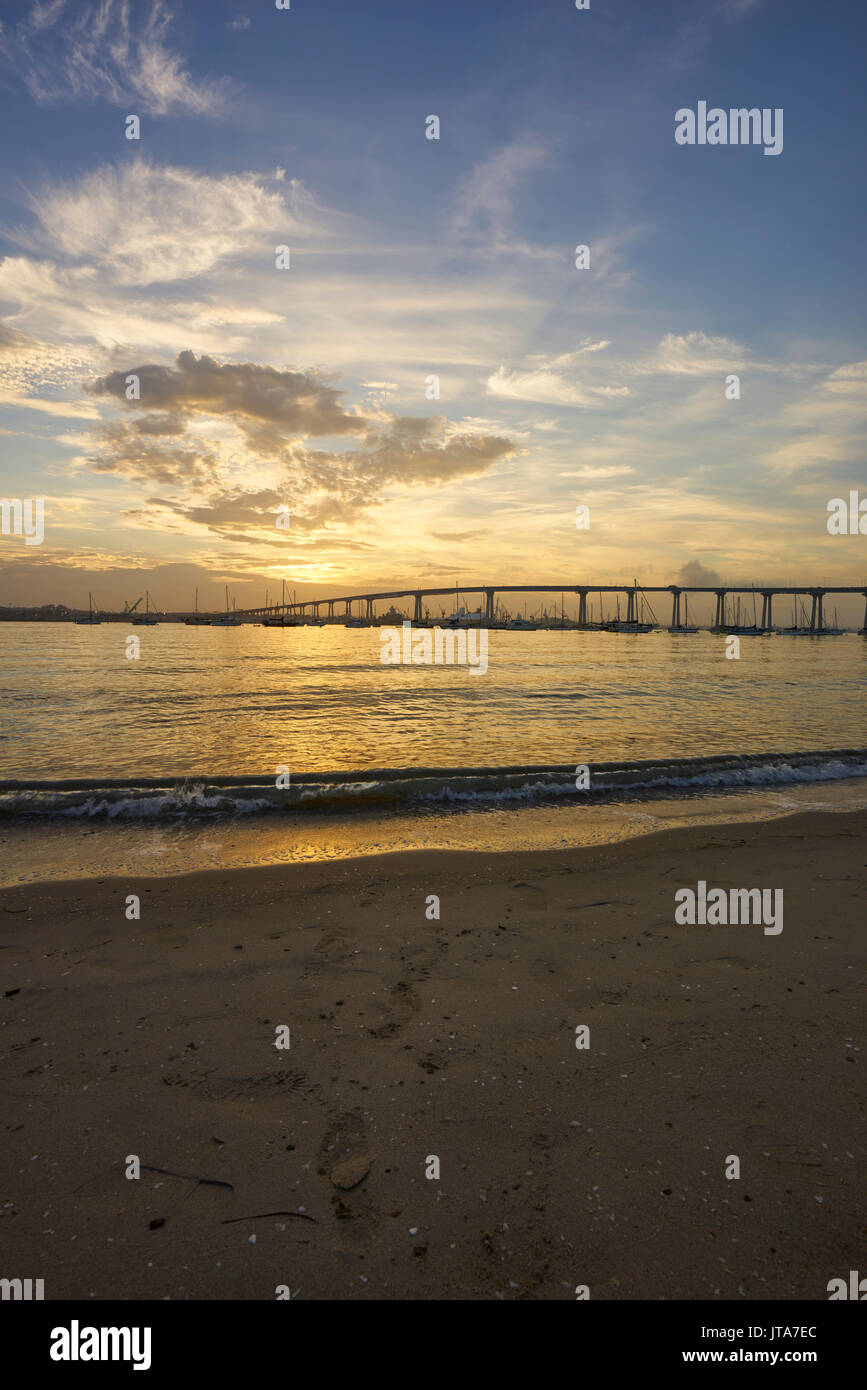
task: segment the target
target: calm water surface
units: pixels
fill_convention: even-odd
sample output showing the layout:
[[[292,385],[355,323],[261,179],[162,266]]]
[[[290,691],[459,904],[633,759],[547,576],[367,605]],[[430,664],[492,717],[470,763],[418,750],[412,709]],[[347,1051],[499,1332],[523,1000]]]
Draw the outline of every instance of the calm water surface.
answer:
[[[373,768],[504,766],[862,747],[867,746],[867,640],[857,635],[820,639],[774,637],[741,639],[741,660],[725,660],[724,639],[705,633],[689,636],[561,632],[491,632],[487,674],[472,677],[466,667],[382,665],[378,628],[200,629],[171,625],[143,629],[0,623],[0,777],[38,780],[272,774],[280,764],[301,772]],[[126,637],[133,632],[141,638],[141,658],[125,658]]]
[[[489,633],[488,673],[473,677],[465,667],[382,665],[379,629],[238,629],[0,624],[0,781],[20,784],[0,794],[0,883],[123,873],[163,875],[198,869],[334,858],[419,848],[474,849],[554,848],[614,841],[670,826],[766,819],[805,809],[842,809],[867,806],[867,753],[824,758],[825,750],[867,750],[867,641],[856,635],[824,639],[742,638],[740,660],[727,660],[721,637],[560,632]],[[598,763],[621,764],[600,803],[575,793],[572,768],[590,764],[595,789],[605,779]],[[291,768],[292,791],[262,814],[262,787],[280,766]],[[140,637],[140,659],[125,658],[126,638]],[[337,776],[314,790],[303,778],[330,773]],[[244,788],[206,783],[259,778]],[[719,755],[737,755],[720,779]],[[70,778],[87,783],[84,791],[64,788]]]

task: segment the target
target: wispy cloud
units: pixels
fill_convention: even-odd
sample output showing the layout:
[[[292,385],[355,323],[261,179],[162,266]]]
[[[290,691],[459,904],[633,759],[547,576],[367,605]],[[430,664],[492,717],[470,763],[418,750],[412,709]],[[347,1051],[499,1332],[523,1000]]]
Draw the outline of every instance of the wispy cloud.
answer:
[[[0,386],[0,407],[28,409],[52,416],[94,420],[99,418],[99,413],[94,408],[80,402],[58,401],[31,396],[19,395],[4,390]]]
[[[694,331],[683,334],[667,333],[661,340],[656,350],[644,360],[636,364],[636,369],[643,372],[693,376],[719,375],[734,371],[746,364],[748,355],[744,348],[735,342],[723,337],[714,337],[701,332]]]
[[[558,371],[552,367],[540,366],[524,370],[508,368],[501,366],[487,378],[486,389],[489,394],[500,399],[548,404],[578,406],[589,406],[595,403],[592,393],[576,382],[570,382]]]
[[[86,262],[109,274],[117,284],[142,286],[186,279],[211,271],[224,260],[240,258],[257,247],[263,259],[273,256],[273,247],[264,239],[271,233],[291,234],[309,226],[314,213],[313,201],[299,182],[248,174],[210,177],[185,168],[153,164],[143,158],[126,165],[105,165],[73,183],[56,183],[30,196],[38,226],[32,233],[16,232],[16,239],[36,249],[49,248],[70,260]]]
[[[867,361],[841,365],[817,380],[781,411],[778,422],[777,435],[789,436],[762,455],[762,462],[775,472],[789,476],[807,469],[825,476],[837,471],[848,477],[863,472],[863,462],[867,440]]]
[[[518,188],[528,175],[552,164],[550,152],[540,140],[526,136],[505,146],[488,158],[478,163],[460,185],[456,195],[454,208],[448,223],[448,232],[454,241],[490,252],[523,251],[538,257],[554,254],[541,247],[531,247],[517,236],[514,229],[514,202]]]
[[[10,69],[21,75],[30,95],[38,104],[105,100],[116,106],[132,105],[138,114],[161,116],[180,114],[215,116],[225,111],[233,85],[226,78],[195,79],[189,74],[181,55],[168,46],[167,33],[174,17],[162,0],[155,0],[148,11],[144,5],[132,7],[124,0],[104,0],[82,5],[61,0],[34,4],[26,18],[0,33],[0,51]]]
[[[660,67],[677,71],[694,66],[704,55],[717,33],[722,27],[737,23],[763,6],[767,0],[707,0],[703,6],[691,11],[688,18],[677,26],[673,35],[668,41],[665,52],[660,55]]]
[[[598,481],[634,474],[636,470],[630,465],[595,466],[591,465],[586,465],[576,470],[564,471],[558,475],[562,477],[579,478],[587,480]]]

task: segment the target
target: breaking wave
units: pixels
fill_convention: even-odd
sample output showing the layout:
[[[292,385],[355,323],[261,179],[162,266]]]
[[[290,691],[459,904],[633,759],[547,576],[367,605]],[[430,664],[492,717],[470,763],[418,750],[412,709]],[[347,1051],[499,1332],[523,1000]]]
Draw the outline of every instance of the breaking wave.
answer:
[[[736,755],[589,764],[589,786],[578,790],[575,765],[539,765],[475,768],[376,769],[352,772],[292,774],[289,787],[276,787],[274,778],[249,776],[39,781],[0,781],[0,817],[31,818],[55,817],[132,821],[164,821],[271,814],[301,815],[313,813],[399,810],[403,808],[456,809],[532,806],[635,800],[827,782],[867,776],[867,749],[768,754]]]

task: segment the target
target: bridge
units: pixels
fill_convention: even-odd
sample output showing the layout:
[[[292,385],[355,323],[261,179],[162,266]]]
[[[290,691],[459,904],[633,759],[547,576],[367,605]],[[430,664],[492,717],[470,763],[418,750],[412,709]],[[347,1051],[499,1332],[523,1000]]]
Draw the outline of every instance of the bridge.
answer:
[[[681,598],[685,595],[715,595],[715,614],[713,628],[725,628],[728,596],[748,595],[762,600],[761,621],[756,624],[760,631],[773,631],[773,600],[785,596],[812,600],[808,629],[818,634],[826,630],[824,603],[828,596],[859,595],[865,597],[865,612],[861,632],[867,636],[867,587],[862,585],[834,587],[816,586],[691,586],[685,585],[645,586],[634,583],[617,585],[582,584],[578,585],[550,584],[491,585],[487,584],[416,588],[293,601],[235,611],[238,617],[321,616],[322,607],[327,606],[327,620],[338,621],[359,617],[368,622],[376,622],[376,603],[399,600],[413,600],[413,623],[420,625],[425,622],[424,599],[440,596],[477,595],[484,598],[483,622],[495,622],[496,596],[507,594],[558,594],[578,597],[578,627],[588,626],[588,595],[605,594],[624,596],[626,600],[626,622],[637,622],[639,597],[654,595],[668,596],[672,599],[671,628],[681,628]],[[334,607],[343,604],[343,615],[336,615]],[[353,612],[354,603],[364,607],[356,616]]]

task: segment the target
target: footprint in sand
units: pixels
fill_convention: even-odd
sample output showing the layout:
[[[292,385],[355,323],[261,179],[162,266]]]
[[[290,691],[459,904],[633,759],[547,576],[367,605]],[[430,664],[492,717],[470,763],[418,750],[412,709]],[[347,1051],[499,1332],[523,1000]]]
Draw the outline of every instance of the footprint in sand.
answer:
[[[406,981],[399,981],[390,989],[386,1011],[386,1016],[381,1024],[368,1030],[371,1036],[378,1039],[383,1039],[393,1036],[419,1009],[418,999],[412,985]]]
[[[361,1111],[347,1111],[334,1116],[321,1142],[318,1152],[317,1173],[332,1185],[332,1213],[348,1237],[355,1241],[365,1242],[374,1236],[379,1224],[379,1214],[372,1205],[363,1185],[370,1172],[375,1159],[375,1151],[368,1137]]]
[[[442,1054],[434,1052],[430,1052],[417,1059],[417,1064],[430,1075],[445,1068],[447,1064],[446,1058]]]
[[[374,1150],[369,1142],[363,1117],[360,1111],[346,1111],[334,1117],[319,1146],[317,1171],[320,1175],[328,1177],[334,1186],[342,1191],[350,1191],[361,1183],[370,1170],[374,1157]]]
[[[289,1093],[299,1093],[307,1088],[308,1078],[304,1073],[282,1070],[252,1076],[242,1077],[222,1077],[211,1074],[203,1075],[188,1074],[178,1071],[166,1071],[162,1078],[164,1085],[184,1087],[193,1090],[206,1101],[234,1101],[267,1100]]]

